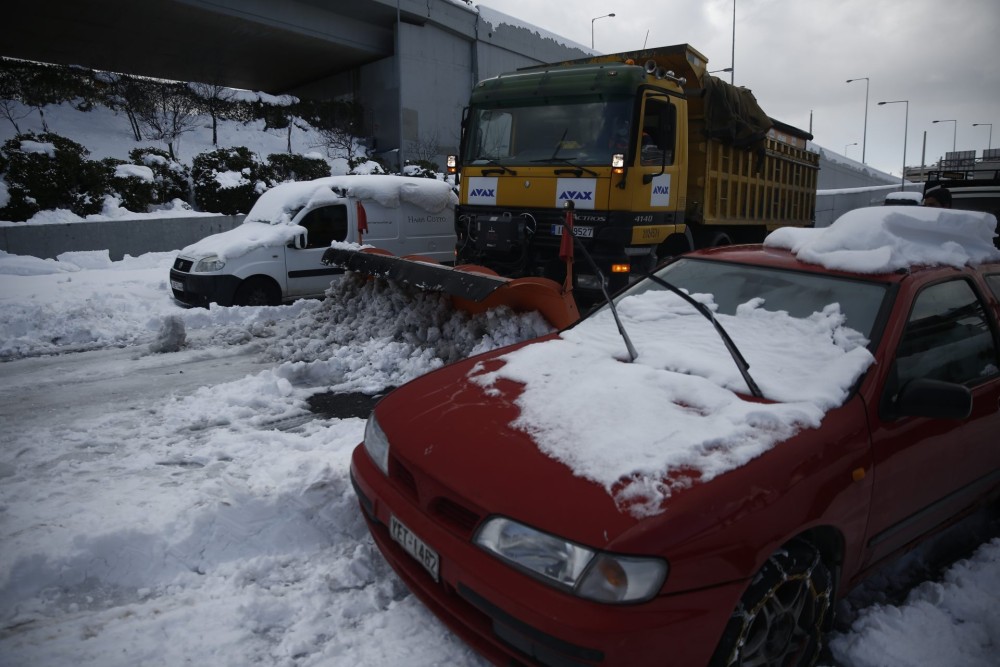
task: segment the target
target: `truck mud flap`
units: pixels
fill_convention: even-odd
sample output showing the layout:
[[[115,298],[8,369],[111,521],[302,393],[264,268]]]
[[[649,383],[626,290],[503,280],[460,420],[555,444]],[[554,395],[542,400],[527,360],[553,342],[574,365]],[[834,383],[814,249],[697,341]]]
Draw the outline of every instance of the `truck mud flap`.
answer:
[[[499,276],[488,269],[474,265],[445,266],[419,256],[399,257],[377,248],[356,249],[330,248],[323,254],[322,263],[326,265],[339,266],[351,271],[404,283],[425,291],[441,292],[450,296],[455,307],[471,313],[483,312],[491,308],[506,306],[518,312],[537,311],[555,328],[561,329],[574,323],[579,319],[579,312],[572,294],[564,291],[558,283],[549,279],[532,277],[511,279]]]

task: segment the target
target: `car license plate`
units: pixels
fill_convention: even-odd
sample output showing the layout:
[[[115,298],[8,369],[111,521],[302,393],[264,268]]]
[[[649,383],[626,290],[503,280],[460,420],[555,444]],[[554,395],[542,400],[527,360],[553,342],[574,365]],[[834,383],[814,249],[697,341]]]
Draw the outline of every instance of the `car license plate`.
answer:
[[[175,290],[180,292],[184,292],[184,286],[182,282],[175,280],[170,280],[171,287]]]
[[[398,543],[427,570],[435,581],[439,581],[439,559],[438,554],[419,538],[394,516],[390,516],[390,532],[393,539]]]
[[[595,228],[587,226],[573,226],[573,233],[575,237],[589,238],[593,238]],[[561,236],[563,232],[563,225],[552,225],[552,236]]]

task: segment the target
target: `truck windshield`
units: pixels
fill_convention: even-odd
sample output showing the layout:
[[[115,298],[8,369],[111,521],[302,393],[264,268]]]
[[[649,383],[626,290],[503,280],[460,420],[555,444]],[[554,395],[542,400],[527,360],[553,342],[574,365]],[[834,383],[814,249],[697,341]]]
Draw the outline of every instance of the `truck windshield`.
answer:
[[[627,153],[631,134],[632,98],[606,100],[561,101],[549,99],[518,105],[507,104],[490,107],[473,107],[470,113],[463,163],[467,165],[483,165],[494,163],[505,165],[523,165],[543,163],[550,160],[554,163],[568,161],[578,165],[610,165],[612,154]]]

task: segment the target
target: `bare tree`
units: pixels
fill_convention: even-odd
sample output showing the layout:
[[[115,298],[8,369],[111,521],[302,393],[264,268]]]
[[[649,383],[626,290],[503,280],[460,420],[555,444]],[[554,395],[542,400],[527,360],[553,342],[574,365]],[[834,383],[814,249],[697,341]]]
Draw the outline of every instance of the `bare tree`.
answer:
[[[95,73],[97,81],[103,88],[103,101],[114,110],[124,112],[129,122],[135,141],[142,141],[142,135],[140,117],[151,112],[150,111],[153,90],[156,84],[152,81],[131,75],[106,72]]]
[[[166,144],[171,159],[176,159],[176,147],[182,135],[192,130],[197,126],[198,114],[198,104],[195,98],[185,86],[174,84],[161,84],[154,88],[151,105],[140,114],[139,119],[145,131],[146,138],[162,141]]]
[[[0,115],[12,123],[17,134],[22,134],[17,122],[26,117],[31,111],[21,101],[22,97],[20,80],[14,72],[4,69],[0,74]]]
[[[438,133],[435,131],[424,138],[411,142],[410,151],[418,160],[429,163],[433,163],[436,156],[440,154],[440,145]]]
[[[236,97],[236,91],[219,83],[190,83],[189,88],[199,100],[203,109],[210,115],[212,122],[212,142],[213,146],[218,146],[218,119],[225,118]]]

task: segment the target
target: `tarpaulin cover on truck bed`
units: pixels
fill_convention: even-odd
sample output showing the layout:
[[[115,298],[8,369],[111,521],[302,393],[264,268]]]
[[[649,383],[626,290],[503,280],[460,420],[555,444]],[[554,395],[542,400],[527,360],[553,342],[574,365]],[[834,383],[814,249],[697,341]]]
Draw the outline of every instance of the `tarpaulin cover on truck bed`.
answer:
[[[739,148],[761,148],[769,130],[773,126],[773,122],[758,104],[750,89],[733,86],[713,76],[705,76],[703,80],[704,94],[705,133],[708,137]]]

